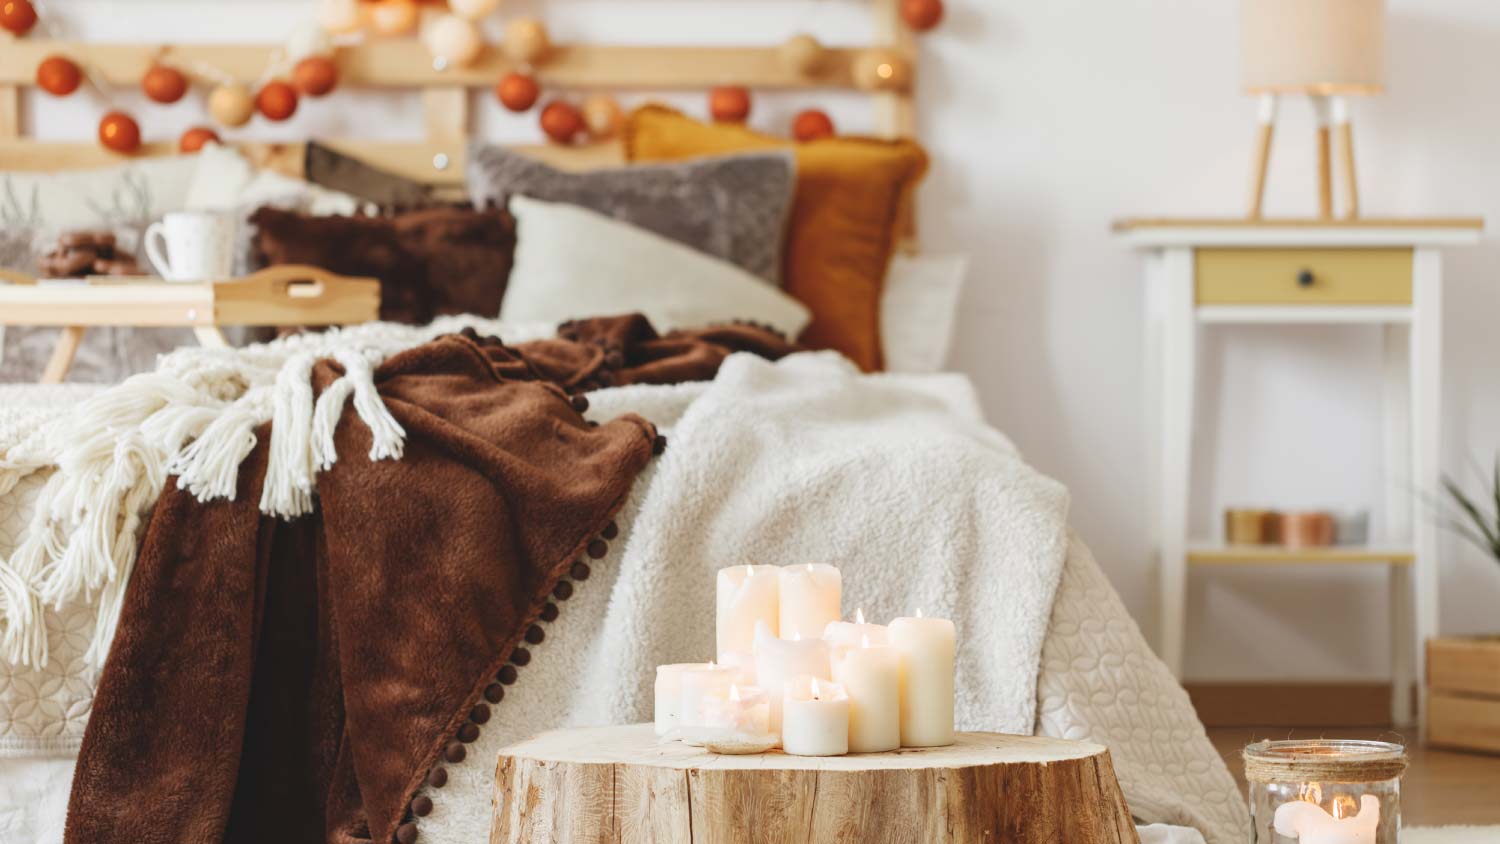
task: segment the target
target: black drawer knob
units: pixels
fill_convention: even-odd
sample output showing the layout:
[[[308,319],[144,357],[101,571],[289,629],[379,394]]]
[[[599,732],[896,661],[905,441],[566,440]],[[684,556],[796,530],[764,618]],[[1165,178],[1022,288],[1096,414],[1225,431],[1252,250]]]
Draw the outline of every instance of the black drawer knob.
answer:
[[[1313,272],[1309,269],[1303,269],[1298,272],[1296,279],[1298,285],[1305,288],[1313,285],[1315,278]]]

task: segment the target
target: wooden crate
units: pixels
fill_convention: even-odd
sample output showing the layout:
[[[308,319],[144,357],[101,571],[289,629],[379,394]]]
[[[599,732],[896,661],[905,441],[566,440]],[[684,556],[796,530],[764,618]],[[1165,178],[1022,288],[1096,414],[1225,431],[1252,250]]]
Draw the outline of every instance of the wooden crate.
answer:
[[[1453,637],[1432,639],[1427,642],[1427,671],[1428,701],[1427,742],[1436,746],[1495,753],[1500,753],[1500,636],[1492,637]]]

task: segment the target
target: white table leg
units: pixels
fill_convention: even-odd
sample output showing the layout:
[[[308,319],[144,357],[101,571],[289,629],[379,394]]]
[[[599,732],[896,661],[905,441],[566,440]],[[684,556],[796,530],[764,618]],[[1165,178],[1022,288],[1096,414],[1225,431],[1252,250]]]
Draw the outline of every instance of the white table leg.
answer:
[[[1196,365],[1196,320],[1194,310],[1193,252],[1187,247],[1164,249],[1158,269],[1162,294],[1161,387],[1159,514],[1160,572],[1160,656],[1177,677],[1182,677],[1184,662],[1187,565],[1187,529]]]
[[[1404,325],[1390,324],[1383,328],[1383,419],[1385,498],[1382,540],[1391,547],[1412,547],[1415,500],[1410,482],[1412,462],[1411,423],[1412,419],[1410,374],[1411,350],[1409,329]],[[1411,566],[1390,565],[1388,571],[1392,695],[1391,708],[1393,725],[1403,726],[1413,722],[1411,689],[1416,681],[1415,653],[1416,633],[1414,626]]]
[[[218,326],[209,325],[207,326],[194,326],[193,331],[201,346],[212,348],[225,348],[230,345]]]
[[[1161,473],[1162,435],[1161,429],[1163,361],[1162,348],[1165,317],[1165,300],[1162,253],[1153,250],[1145,254],[1145,337],[1144,374],[1146,451],[1145,482],[1148,562],[1153,578],[1159,575],[1161,563]]]
[[[1442,308],[1440,255],[1435,249],[1418,247],[1414,252],[1413,311],[1411,334],[1412,456],[1411,495],[1416,496],[1437,494],[1440,483],[1441,361],[1442,357],[1441,334]],[[1413,523],[1415,558],[1413,576],[1414,583],[1415,664],[1417,676],[1423,676],[1425,660],[1425,641],[1438,634],[1440,557],[1437,519],[1430,513],[1418,511]],[[1424,693],[1418,697],[1417,722],[1424,723],[1426,702]]]

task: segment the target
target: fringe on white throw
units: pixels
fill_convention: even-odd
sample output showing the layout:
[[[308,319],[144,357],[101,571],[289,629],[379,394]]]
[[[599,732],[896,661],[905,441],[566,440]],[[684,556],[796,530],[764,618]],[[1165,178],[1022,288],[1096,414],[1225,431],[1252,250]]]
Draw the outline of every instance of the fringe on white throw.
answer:
[[[502,333],[498,322],[470,317],[449,317],[422,328],[380,323],[294,336],[242,349],[182,348],[160,358],[156,371],[136,375],[80,404],[45,428],[10,437],[0,429],[0,496],[10,491],[22,477],[45,468],[56,468],[42,490],[21,541],[8,561],[0,557],[0,657],[13,664],[43,666],[49,657],[43,607],[96,601],[100,617],[86,658],[101,667],[112,640],[146,516],[171,475],[200,501],[235,498],[239,465],[256,446],[255,428],[272,422],[268,468],[258,507],[264,514],[291,519],[313,511],[316,475],[335,464],[334,431],[349,401],[372,434],[371,460],[400,459],[405,433],[380,400],[372,373],[387,356],[469,326],[489,335]],[[316,360],[332,357],[346,371],[314,401],[310,375]],[[551,334],[553,326],[511,326],[506,339],[513,342]]]

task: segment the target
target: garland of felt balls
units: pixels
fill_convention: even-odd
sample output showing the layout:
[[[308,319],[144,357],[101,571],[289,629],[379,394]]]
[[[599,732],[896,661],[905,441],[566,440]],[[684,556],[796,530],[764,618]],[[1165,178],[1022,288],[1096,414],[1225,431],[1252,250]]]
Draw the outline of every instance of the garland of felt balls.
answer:
[[[193,67],[194,74],[214,81],[205,103],[214,122],[227,128],[244,125],[257,113],[271,121],[289,120],[297,111],[301,98],[326,96],[338,86],[338,65],[330,56],[333,36],[352,36],[367,28],[382,36],[399,36],[418,30],[437,70],[473,63],[485,47],[477,22],[494,12],[501,0],[446,0],[447,10],[424,19],[417,0],[321,0],[318,28],[296,34],[290,47],[275,54],[255,91],[208,66]],[[549,35],[541,21],[523,16],[507,24],[499,49],[519,68],[498,79],[493,92],[503,107],[518,113],[532,110],[543,96],[535,71],[553,49]],[[609,95],[592,94],[577,105],[559,97],[549,100],[538,115],[541,129],[553,143],[570,144],[584,137],[597,142],[616,136],[623,122],[623,110]],[[911,68],[900,54],[877,47],[858,56],[852,69],[856,84],[870,90],[899,89],[910,83]],[[160,55],[141,80],[142,91],[153,101],[168,104],[180,101],[192,87],[190,75]],[[103,90],[77,63],[65,55],[47,56],[37,67],[37,85],[54,96],[69,96],[87,79],[96,89]],[[751,91],[741,86],[718,86],[709,91],[709,113],[716,122],[744,123],[753,108]],[[140,126],[125,112],[113,109],[100,118],[99,139],[110,150],[133,153],[141,144]],[[809,35],[796,35],[781,47],[783,61],[800,74],[816,74],[826,50]],[[944,15],[943,0],[901,0],[899,11],[904,23],[917,32],[936,27]],[[833,136],[837,129],[826,112],[810,108],[795,115],[790,132],[798,142]],[[0,27],[23,36],[39,22],[32,0],[0,0]],[[219,136],[211,127],[194,126],[179,138],[179,150],[192,153]]]

